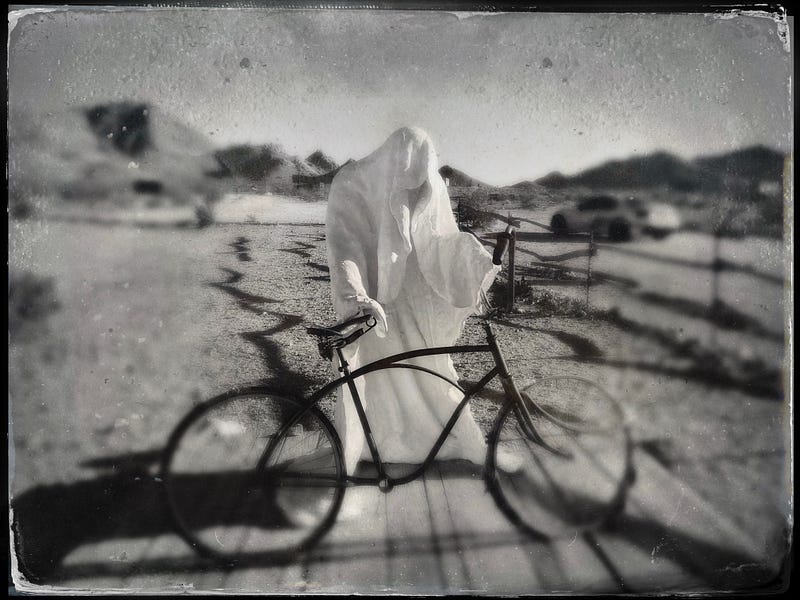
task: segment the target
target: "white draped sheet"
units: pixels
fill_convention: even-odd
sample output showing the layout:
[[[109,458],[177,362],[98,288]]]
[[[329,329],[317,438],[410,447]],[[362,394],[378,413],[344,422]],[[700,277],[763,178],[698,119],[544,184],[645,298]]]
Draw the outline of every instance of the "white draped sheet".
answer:
[[[500,269],[474,235],[458,231],[430,137],[418,128],[404,128],[395,132],[376,152],[361,160],[344,166],[334,178],[329,195],[326,228],[333,301],[337,315],[341,320],[379,304],[386,316],[387,330],[382,338],[373,330],[344,350],[351,370],[389,355],[420,348],[452,345],[460,334],[465,319],[477,309],[481,290],[487,289]],[[407,369],[392,369],[370,374],[355,381],[383,461],[390,462],[418,463],[424,460],[460,400],[461,392],[435,376]],[[359,459],[371,459],[349,390],[342,387],[336,404],[335,425],[344,445],[347,470],[352,473]],[[439,458],[464,458],[477,463],[483,463],[486,441],[469,411],[465,410],[439,453]],[[449,354],[408,361],[458,380]]]

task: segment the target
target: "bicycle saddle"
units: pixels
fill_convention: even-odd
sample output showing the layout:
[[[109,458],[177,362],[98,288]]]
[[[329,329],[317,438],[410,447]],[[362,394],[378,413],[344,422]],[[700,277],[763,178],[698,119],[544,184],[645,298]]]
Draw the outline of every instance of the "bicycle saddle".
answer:
[[[361,315],[331,326],[312,325],[306,328],[307,333],[319,338],[318,345],[320,355],[327,360],[332,360],[332,351],[336,348],[341,348],[353,342],[363,335],[377,323],[374,317],[369,315]],[[354,326],[360,326],[349,332],[347,331]]]

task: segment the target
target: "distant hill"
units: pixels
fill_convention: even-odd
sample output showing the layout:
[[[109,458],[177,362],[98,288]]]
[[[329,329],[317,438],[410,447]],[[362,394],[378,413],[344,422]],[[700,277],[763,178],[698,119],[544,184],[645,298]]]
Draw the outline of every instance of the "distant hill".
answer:
[[[555,171],[539,179],[535,182],[550,189],[560,189],[570,187],[583,187],[595,189],[649,189],[664,188],[684,192],[710,192],[721,191],[736,192],[757,189],[761,182],[780,182],[782,177],[784,154],[760,145],[727,153],[685,161],[667,152],[657,152],[649,155],[633,157],[625,160],[611,161],[569,177]]]
[[[543,186],[547,188],[555,189],[567,187],[569,184],[569,178],[558,171],[554,171],[535,181],[535,184]],[[534,182],[524,181],[513,185],[510,187],[519,188],[534,184]]]
[[[338,169],[339,165],[330,157],[325,154],[319,149],[304,159],[306,163],[317,168],[324,174]]]
[[[529,208],[544,208],[565,202],[565,196],[561,189],[544,185],[539,182],[525,181],[498,189],[500,199],[518,203],[520,207]]]
[[[15,215],[24,215],[34,203],[42,210],[66,204],[121,208],[141,206],[184,205],[198,206],[215,201],[221,193],[218,181],[211,175],[218,166],[214,159],[212,145],[204,136],[179,120],[146,103],[114,102],[50,112],[16,110],[10,117],[8,126],[9,160],[8,168],[10,208]]]
[[[606,162],[600,166],[588,169],[574,176],[565,176],[559,173],[552,173],[536,181],[549,188],[559,188],[577,186],[600,189],[619,188],[619,189],[668,187],[685,191],[698,188],[701,184],[701,174],[690,165],[677,157],[666,152],[658,152],[650,155]]]
[[[440,167],[439,173],[445,180],[449,186],[458,187],[492,187],[469,176],[465,173],[448,165]]]
[[[718,178],[738,178],[753,181],[782,181],[785,155],[765,146],[755,146],[728,153],[698,158],[691,163],[702,172],[709,173]]]
[[[221,165],[220,176],[231,180],[230,184],[239,191],[266,192],[293,194],[297,191],[295,183],[299,179],[303,180],[320,177],[338,169],[335,162],[319,150],[305,159],[290,155],[278,144],[264,144],[262,145],[239,145],[217,150],[215,156]]]

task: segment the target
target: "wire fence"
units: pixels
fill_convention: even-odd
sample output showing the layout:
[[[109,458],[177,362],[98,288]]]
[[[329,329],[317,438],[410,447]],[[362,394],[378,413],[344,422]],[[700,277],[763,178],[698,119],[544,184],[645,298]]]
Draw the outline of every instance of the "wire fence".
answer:
[[[470,232],[488,246],[493,246],[501,235],[510,235],[507,268],[506,311],[512,311],[519,299],[519,293],[534,286],[551,287],[585,287],[584,301],[588,309],[592,301],[592,289],[599,285],[612,285],[652,302],[671,303],[673,308],[689,316],[702,316],[712,322],[733,318],[753,328],[759,328],[753,318],[736,312],[731,303],[725,301],[721,279],[725,273],[742,274],[765,285],[784,286],[784,277],[752,266],[728,260],[721,255],[721,233],[714,234],[711,260],[696,260],[659,253],[608,241],[594,232],[556,233],[546,224],[510,213],[504,215],[497,212],[476,210],[471,208],[466,212],[459,203],[453,211],[461,229]],[[654,293],[641,291],[639,281],[627,275],[596,268],[596,258],[600,252],[616,254],[651,264],[653,269],[670,266],[708,272],[711,276],[709,301],[705,307],[694,306],[701,303],[680,298],[660,298]],[[476,232],[471,228],[477,217],[485,222],[495,221],[515,226],[510,234],[503,232]],[[563,252],[542,252],[540,248],[545,244],[552,249],[551,244],[578,246]],[[584,264],[576,264],[581,257],[586,259]],[[529,260],[519,261],[522,256]]]

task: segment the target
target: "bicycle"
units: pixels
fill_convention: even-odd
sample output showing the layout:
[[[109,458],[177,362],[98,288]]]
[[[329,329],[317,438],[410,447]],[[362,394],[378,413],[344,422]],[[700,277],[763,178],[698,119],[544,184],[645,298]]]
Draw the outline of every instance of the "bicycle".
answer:
[[[547,540],[601,527],[624,508],[627,492],[634,479],[630,431],[619,403],[593,382],[578,377],[543,378],[519,389],[512,377],[490,322],[483,323],[487,343],[420,349],[392,355],[351,371],[341,350],[370,331],[377,323],[372,315],[362,315],[330,327],[308,327],[307,332],[317,338],[320,355],[327,360],[337,357],[341,375],[303,400],[263,386],[233,390],[199,404],[184,417],[171,434],[160,466],[167,501],[180,536],[202,556],[232,565],[247,560],[288,560],[317,543],[335,522],[345,492],[350,486],[375,485],[385,492],[419,478],[432,463],[463,410],[495,377],[499,377],[506,400],[497,415],[488,438],[484,477],[492,497],[505,516],[521,530],[537,539]],[[354,380],[385,369],[409,369],[441,379],[464,394],[422,464],[406,475],[393,477],[386,471]],[[364,476],[346,473],[341,442],[334,426],[316,404],[343,385],[349,388],[377,475]],[[465,389],[457,382],[424,366],[403,362],[430,355],[489,353],[495,365],[477,382]],[[498,456],[504,453],[522,457],[520,472],[507,472],[498,467]]]
[[[333,525],[347,487],[354,485],[378,485],[384,492],[420,477],[431,464],[465,406],[493,379],[499,375],[507,400],[495,419],[489,438],[485,470],[486,483],[498,507],[518,527],[536,539],[548,539],[601,526],[622,509],[633,478],[631,436],[620,405],[596,384],[578,377],[552,377],[517,390],[490,324],[484,324],[488,344],[423,349],[390,356],[350,372],[340,350],[374,327],[374,318],[366,315],[329,328],[308,328],[321,338],[320,349],[327,358],[334,350],[340,361],[342,376],[322,387],[305,401],[261,387],[229,391],[197,406],[185,416],[170,436],[161,469],[168,502],[180,535],[203,556],[234,563],[243,558],[286,558],[310,547]],[[353,381],[358,377],[387,368],[414,369],[445,380],[464,394],[423,463],[410,474],[393,478],[387,472]],[[315,404],[321,398],[341,385],[349,386],[378,476],[362,477],[345,473],[341,442],[331,422]],[[466,390],[456,382],[425,367],[401,362],[424,355],[491,352],[496,365],[478,382]],[[525,477],[497,469],[497,455],[503,451],[524,455]],[[294,507],[299,516],[282,514]],[[213,502],[205,507],[198,506],[205,498]],[[356,325],[355,332],[341,333]]]

